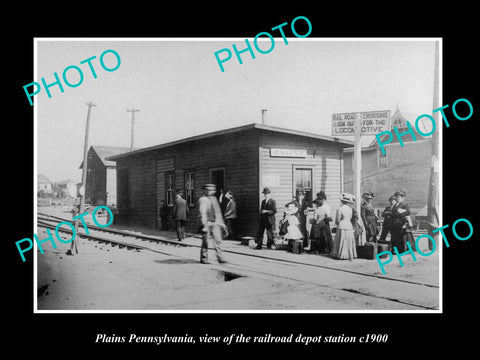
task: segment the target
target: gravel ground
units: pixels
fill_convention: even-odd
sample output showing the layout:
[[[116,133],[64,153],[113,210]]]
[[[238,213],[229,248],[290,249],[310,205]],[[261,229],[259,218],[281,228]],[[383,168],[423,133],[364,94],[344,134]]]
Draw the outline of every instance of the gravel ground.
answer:
[[[38,275],[38,310],[99,310],[103,311],[156,310],[295,310],[419,310],[406,304],[392,302],[385,299],[398,292],[398,298],[408,302],[438,306],[438,289],[426,287],[425,294],[419,295],[413,287],[399,282],[386,282],[375,277],[358,280],[355,274],[332,271],[327,268],[334,268],[423,283],[438,286],[438,251],[430,257],[417,256],[416,262],[409,255],[404,258],[404,267],[400,266],[396,258],[386,266],[387,275],[382,275],[376,260],[356,259],[352,261],[341,261],[325,256],[291,254],[281,250],[264,250],[257,252],[235,241],[224,241],[223,248],[240,253],[269,256],[322,266],[326,269],[291,265],[291,272],[285,272],[286,265],[268,264],[265,259],[261,264],[258,259],[235,254],[227,254],[233,265],[221,266],[212,261],[212,265],[198,264],[199,249],[158,245],[159,252],[128,250],[82,239],[78,243],[79,255],[67,256],[66,251],[71,245],[57,242],[57,249],[53,249],[49,242],[44,244],[45,253],[37,253]],[[263,269],[266,276],[247,276],[231,279],[225,273],[243,273],[232,269]],[[175,232],[162,232],[149,229],[134,228],[135,232],[151,234],[175,240]],[[41,207],[40,211],[67,218],[71,216],[66,210]],[[199,239],[191,237],[184,241],[199,244]],[[44,232],[39,231],[39,238],[47,236]],[[161,253],[162,246],[169,255]],[[298,274],[306,281],[300,283]],[[373,294],[379,297],[366,296],[361,294]],[[269,272],[279,275],[274,277],[269,276]]]

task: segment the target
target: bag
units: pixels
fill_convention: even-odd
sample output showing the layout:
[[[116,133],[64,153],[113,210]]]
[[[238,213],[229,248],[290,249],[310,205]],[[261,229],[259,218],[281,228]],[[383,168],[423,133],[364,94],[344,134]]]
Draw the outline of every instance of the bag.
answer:
[[[288,220],[284,219],[282,219],[279,224],[279,235],[283,236],[283,235],[287,234],[288,230],[288,226],[289,226]]]

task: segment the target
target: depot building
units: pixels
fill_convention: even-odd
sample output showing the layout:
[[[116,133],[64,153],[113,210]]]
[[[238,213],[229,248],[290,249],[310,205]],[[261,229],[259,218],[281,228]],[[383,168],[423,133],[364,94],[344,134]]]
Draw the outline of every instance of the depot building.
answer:
[[[189,206],[190,214],[186,227],[188,232],[196,232],[200,224],[197,199],[202,196],[201,186],[206,183],[213,183],[217,185],[217,197],[222,192],[231,191],[235,194],[237,206],[237,223],[240,236],[255,236],[258,226],[258,214],[263,196],[262,191],[264,187],[268,187],[277,204],[276,225],[283,216],[284,207],[301,188],[306,192],[306,199],[311,203],[318,191],[323,190],[327,196],[327,201],[334,209],[339,206],[340,195],[343,190],[343,149],[353,146],[352,141],[316,134],[258,124],[251,124],[243,126],[208,133],[109,157],[108,160],[115,161],[117,170],[117,200],[118,208],[114,223],[125,225],[135,225],[161,229],[160,214],[160,200],[165,201],[172,209],[176,192],[181,191]],[[170,229],[174,228],[171,220]]]

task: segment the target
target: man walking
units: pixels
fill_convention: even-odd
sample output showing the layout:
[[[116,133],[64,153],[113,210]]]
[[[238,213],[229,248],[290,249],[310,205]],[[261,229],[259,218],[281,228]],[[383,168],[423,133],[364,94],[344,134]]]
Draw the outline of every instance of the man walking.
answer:
[[[271,198],[270,189],[268,188],[263,188],[264,199],[261,204],[260,214],[259,227],[257,235],[257,246],[254,248],[261,251],[262,247],[263,237],[265,230],[267,233],[267,248],[270,249],[273,243],[273,231],[275,223],[276,204],[275,200]]]
[[[188,218],[189,212],[188,206],[186,200],[182,198],[182,193],[177,191],[176,196],[174,201],[174,205],[172,214],[172,218],[175,220],[176,226],[177,237],[180,242],[185,238],[185,224]]]
[[[226,230],[226,227],[224,223],[221,209],[218,200],[215,196],[216,189],[216,185],[212,184],[207,184],[202,187],[204,193],[200,198],[198,202],[201,221],[203,226],[202,230],[203,234],[202,239],[202,243],[200,255],[200,262],[204,264],[208,264],[208,239],[213,237],[214,241],[213,243],[216,253],[217,259],[219,263],[224,263],[226,262],[223,257],[221,246],[222,238],[222,231]]]

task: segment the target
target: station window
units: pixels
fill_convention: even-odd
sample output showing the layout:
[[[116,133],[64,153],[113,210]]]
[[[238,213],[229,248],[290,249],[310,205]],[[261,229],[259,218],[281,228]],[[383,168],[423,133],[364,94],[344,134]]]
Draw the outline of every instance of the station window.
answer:
[[[168,172],[166,173],[165,174],[165,189],[166,195],[165,193],[166,204],[169,206],[173,206],[174,194],[174,185],[175,187],[174,180],[174,172]]]
[[[188,206],[194,206],[195,202],[194,194],[195,184],[195,175],[193,171],[187,171],[183,174],[185,174],[184,185],[185,183],[185,199],[187,202]]]

